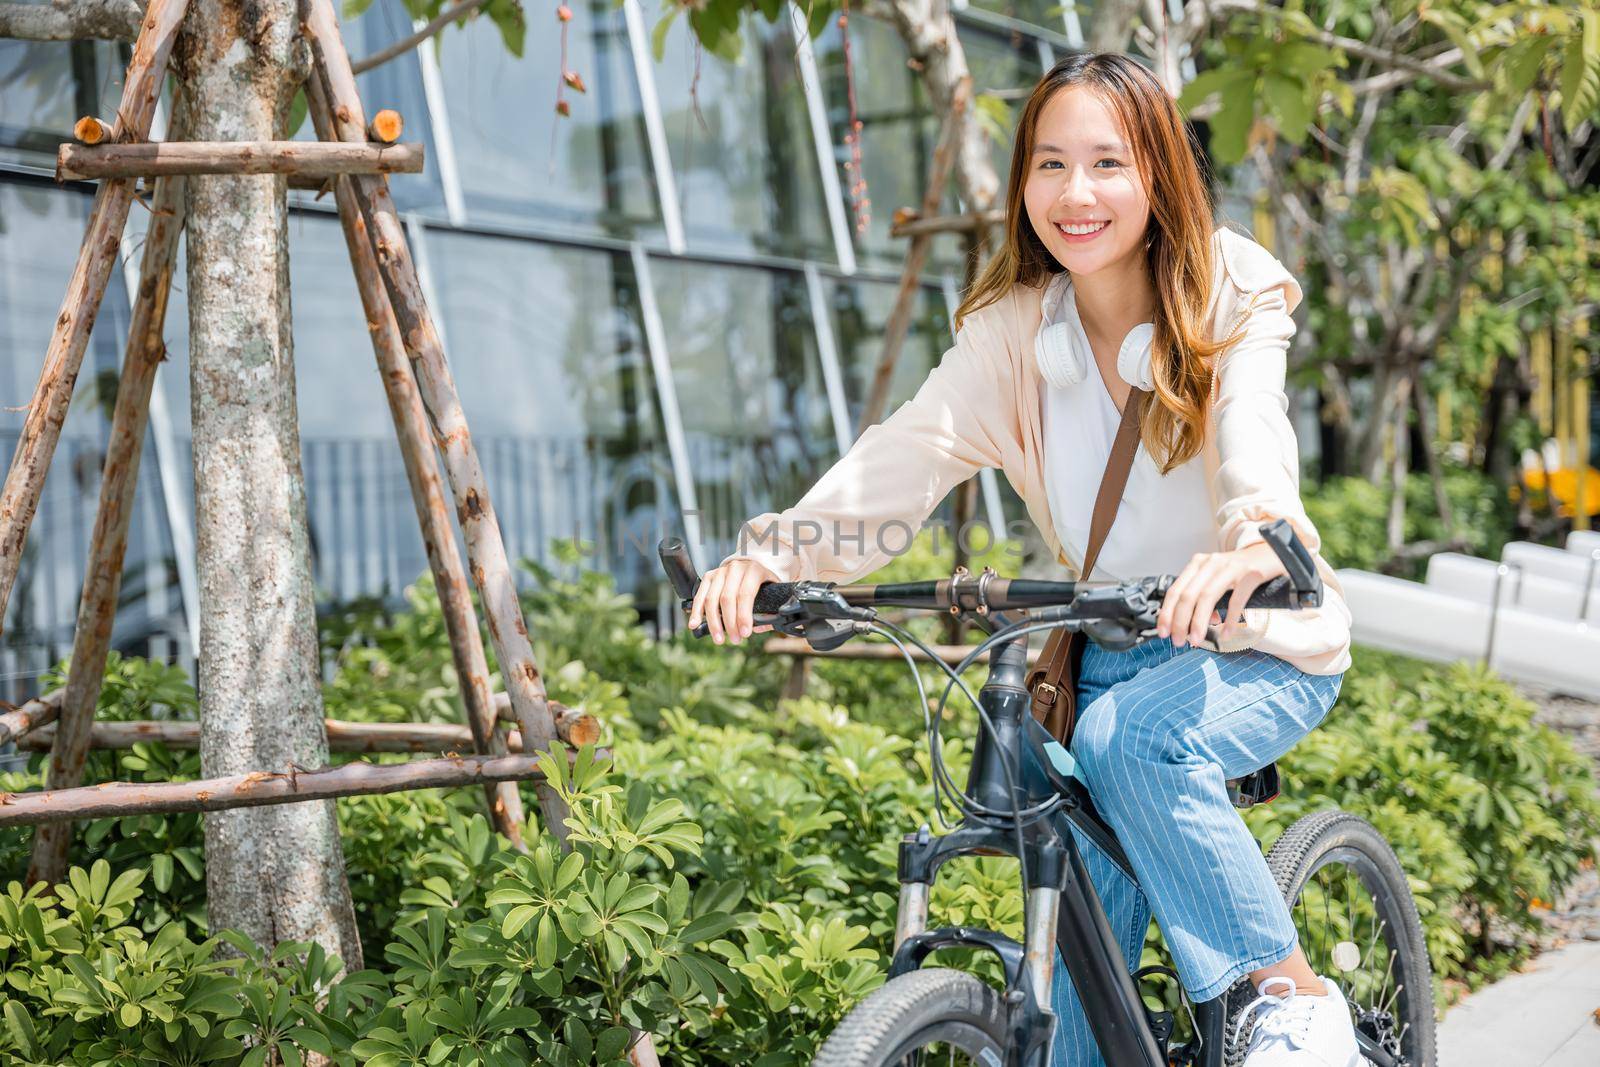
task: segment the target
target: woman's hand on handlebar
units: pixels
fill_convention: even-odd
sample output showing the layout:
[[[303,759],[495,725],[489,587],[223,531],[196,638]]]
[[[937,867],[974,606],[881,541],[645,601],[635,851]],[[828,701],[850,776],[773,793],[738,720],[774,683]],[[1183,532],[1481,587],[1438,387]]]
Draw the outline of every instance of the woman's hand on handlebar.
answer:
[[[1262,541],[1233,551],[1195,554],[1165,594],[1157,623],[1157,635],[1164,637],[1171,635],[1174,646],[1203,641],[1220,597],[1230,591],[1229,616],[1219,636],[1224,639],[1231,638],[1242,623],[1245,605],[1258,586],[1288,571],[1269,543]]]
[[[696,629],[703,617],[714,641],[720,645],[726,638],[736,644],[752,634],[770,631],[771,625],[753,626],[753,603],[762,584],[781,580],[755,561],[740,558],[731,560],[703,575],[694,597],[688,620],[689,629]]]

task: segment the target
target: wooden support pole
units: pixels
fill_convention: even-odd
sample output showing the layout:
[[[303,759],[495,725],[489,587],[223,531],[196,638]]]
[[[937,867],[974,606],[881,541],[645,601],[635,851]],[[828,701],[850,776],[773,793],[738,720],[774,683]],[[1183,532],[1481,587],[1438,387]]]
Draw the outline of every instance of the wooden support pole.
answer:
[[[96,145],[112,141],[114,134],[113,127],[95,116],[83,116],[74,125],[74,137],[84,145]]]
[[[806,656],[794,656],[791,660],[789,672],[781,693],[781,699],[795,700],[804,697],[810,679],[812,659]]]
[[[211,174],[286,174],[308,179],[328,178],[339,174],[420,173],[424,167],[424,146],[420,143],[392,144],[350,144],[290,141],[244,142],[165,142],[89,144],[63,143],[58,150],[56,180],[101,179]]]
[[[543,778],[535,755],[472,755],[392,764],[350,763],[334,767],[277,772],[259,771],[227,777],[181,782],[143,783],[117,782],[57,791],[0,794],[0,827],[129,815],[211,811],[328,799],[337,797],[465,786],[486,782],[536,780]]]
[[[468,753],[476,742],[467,726],[450,723],[386,723],[356,722],[328,719],[326,725],[330,751],[352,753]],[[200,746],[199,723],[192,721],[145,721],[94,722],[90,736],[90,747],[95,750],[126,750],[139,743],[158,743],[173,749],[194,750]],[[558,731],[563,741],[574,746],[598,743],[601,730],[596,718],[575,709],[564,709],[567,713],[558,719]],[[47,751],[56,737],[58,727],[47,724],[18,739],[18,748],[27,751]],[[502,737],[503,755],[522,752],[520,733],[513,731]]]
[[[48,790],[78,786],[90,745],[90,730],[101,690],[117,607],[152,390],[157,368],[165,357],[163,330],[183,217],[185,178],[167,177],[158,180],[145,239],[139,287],[135,297],[102,475],[99,500],[76,621],[70,666],[46,782]],[[73,825],[64,822],[43,827],[35,834],[26,884],[65,880]]]
[[[914,212],[906,212],[906,218],[897,215],[889,230],[891,237],[910,237],[948,233],[970,234],[974,232],[982,232],[1005,222],[1004,209],[993,208],[986,211],[944,216],[927,216]]]
[[[103,182],[97,191],[80,251],[53,333],[27,417],[0,496],[0,632],[27,536],[68,408],[87,342],[118,251],[133,192],[132,179]],[[146,140],[165,74],[169,54],[185,12],[186,0],[150,0],[128,69],[113,136],[117,140]]]
[[[438,335],[427,307],[402,226],[383,175],[360,175],[349,178],[376,252],[378,263],[452,488],[473,579],[481,597],[500,666],[525,742],[541,748],[556,736],[543,682],[534,656],[487,485]],[[304,29],[313,54],[313,71],[307,86],[310,107],[331,118],[333,133],[344,142],[365,141],[366,122],[331,0],[303,0]],[[547,828],[565,838],[565,806],[553,789],[542,787],[539,794]]]
[[[19,740],[31,732],[54,722],[58,716],[65,691],[59,689],[51,693],[28,702],[20,707],[14,707],[0,715],[0,745]]]
[[[882,352],[860,416],[857,432],[858,437],[882,418],[895,367],[909,328],[922,270],[931,241],[931,233],[919,233],[912,238],[893,308],[885,326]],[[959,147],[966,112],[971,96],[972,79],[968,74],[957,84],[952,95],[950,111],[946,115],[930,166],[921,212],[921,217],[931,217],[938,211],[945,185]]]
[[[439,475],[427,416],[361,212],[348,176],[335,180],[335,196],[342,227],[413,498],[425,552],[439,598],[475,750],[484,754],[505,754],[506,742],[495,730],[496,715],[483,643]],[[522,833],[525,811],[514,783],[489,783],[484,787],[492,825],[518,848],[524,847]],[[320,138],[331,137],[331,123],[324,107],[309,108]]]
[[[372,141],[391,145],[398,140],[403,130],[403,120],[399,112],[392,109],[382,109],[376,113],[368,126],[368,134]]]

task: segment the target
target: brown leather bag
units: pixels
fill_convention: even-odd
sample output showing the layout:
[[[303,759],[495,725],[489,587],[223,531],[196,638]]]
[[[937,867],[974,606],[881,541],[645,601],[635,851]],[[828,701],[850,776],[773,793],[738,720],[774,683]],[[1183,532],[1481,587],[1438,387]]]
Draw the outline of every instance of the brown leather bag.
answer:
[[[1036,664],[1027,676],[1026,685],[1031,694],[1032,715],[1063,745],[1069,747],[1076,718],[1075,676],[1081,657],[1084,639],[1080,634],[1057,629],[1052,630]],[[1149,392],[1135,388],[1130,391],[1097,493],[1080,578],[1085,581],[1092,573],[1098,554],[1115,518],[1138,445],[1140,416]]]

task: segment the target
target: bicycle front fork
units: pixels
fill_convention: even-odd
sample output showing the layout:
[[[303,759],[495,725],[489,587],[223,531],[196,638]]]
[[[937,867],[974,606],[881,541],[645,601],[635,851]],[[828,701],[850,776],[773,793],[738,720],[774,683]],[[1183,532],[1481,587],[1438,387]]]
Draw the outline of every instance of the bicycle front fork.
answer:
[[[1025,927],[1023,944],[994,931],[963,927],[927,929],[929,892],[936,870],[954,855],[1016,851],[1004,832],[968,824],[940,838],[931,838],[926,827],[902,841],[900,855],[901,890],[890,979],[919,967],[934,950],[950,947],[982,948],[997,955],[1005,970],[1008,1025],[1006,1067],[1047,1067],[1056,1020],[1050,1004],[1058,943],[1093,1035],[1107,1061],[1120,1067],[1165,1067],[1133,979],[1073,840],[1056,834],[1034,835],[1027,846],[1029,882],[1024,913]]]

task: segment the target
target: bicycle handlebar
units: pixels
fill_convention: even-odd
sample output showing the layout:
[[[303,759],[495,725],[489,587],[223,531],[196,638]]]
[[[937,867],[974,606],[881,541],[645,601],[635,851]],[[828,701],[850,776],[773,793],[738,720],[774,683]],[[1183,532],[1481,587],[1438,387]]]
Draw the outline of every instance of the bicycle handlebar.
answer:
[[[880,606],[940,611],[989,613],[1010,610],[1031,610],[1030,622],[1119,622],[1150,625],[1175,577],[1166,575],[1113,584],[1002,578],[987,569],[977,576],[960,569],[950,578],[903,583],[840,585],[830,582],[766,582],[758,590],[754,604],[754,622],[810,639],[819,649],[818,636],[825,636],[831,648],[849,637],[854,629],[839,623],[871,621]],[[1246,608],[1291,609],[1320,606],[1324,587],[1312,558],[1285,519],[1260,526],[1261,533],[1285,565],[1287,573],[1262,584],[1252,594]],[[686,612],[691,607],[700,579],[681,539],[668,537],[657,546],[661,562]],[[806,633],[807,622],[830,622],[826,635]],[[1215,609],[1226,617],[1230,594],[1224,592]],[[703,621],[694,634],[703,637],[708,629]]]

